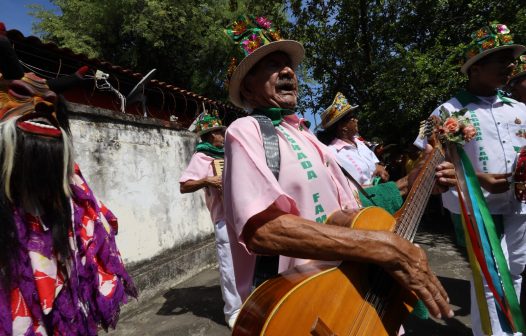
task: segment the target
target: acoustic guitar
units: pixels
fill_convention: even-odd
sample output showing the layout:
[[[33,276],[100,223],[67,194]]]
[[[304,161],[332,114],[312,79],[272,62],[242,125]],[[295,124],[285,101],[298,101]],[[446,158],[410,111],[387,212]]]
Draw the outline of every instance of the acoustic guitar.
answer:
[[[328,336],[361,335],[373,336],[390,335],[397,335],[403,321],[411,311],[417,300],[415,295],[399,286],[389,275],[375,265],[346,261],[337,266],[333,263],[321,264],[317,262],[293,268],[265,282],[254,291],[245,302],[235,324],[232,335],[238,336],[273,335],[287,336],[300,335]],[[438,144],[427,156],[401,209],[392,216],[380,207],[369,207],[351,212],[338,212],[332,215],[327,224],[345,226],[351,229],[382,230],[392,231],[407,239],[412,241],[432,191],[436,166],[444,160],[444,152]]]

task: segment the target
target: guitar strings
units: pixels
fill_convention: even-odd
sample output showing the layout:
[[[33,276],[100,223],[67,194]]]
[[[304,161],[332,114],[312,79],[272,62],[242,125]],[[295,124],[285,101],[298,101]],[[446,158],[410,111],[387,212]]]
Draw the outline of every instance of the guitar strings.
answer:
[[[394,232],[411,241],[413,241],[417,231],[418,225],[414,225],[416,218],[419,223],[427,205],[422,201],[428,199],[434,183],[430,183],[434,180],[434,169],[444,158],[439,150],[435,150],[429,164],[424,168],[424,172],[418,176],[416,183],[424,189],[420,193],[411,195],[411,198],[401,214],[401,219],[395,228]],[[365,328],[364,332],[370,327],[372,319],[373,327],[386,316],[388,303],[385,298],[392,291],[392,281],[388,281],[385,272],[376,269],[376,273],[384,273],[382,277],[377,274],[374,278],[374,283],[368,289],[363,301],[360,306],[356,319],[358,323],[354,323],[348,335],[362,335],[361,330]],[[366,314],[371,308],[375,308],[377,314],[380,319],[375,318],[374,314]],[[414,217],[409,217],[407,213],[413,213]],[[378,293],[384,294],[381,297]],[[409,221],[412,220],[413,224]]]
[[[411,213],[413,212],[417,215],[412,217],[404,216],[399,226],[398,225],[394,232],[409,240],[413,241],[415,235],[418,227],[418,225],[413,225],[409,221],[415,218],[420,221],[426,206],[423,201],[423,200],[428,198],[431,190],[434,184],[432,181],[434,178],[434,169],[443,159],[443,157],[439,151],[436,151],[436,154],[430,162],[431,163],[423,174],[421,180],[425,180],[425,183],[420,182],[420,185],[424,187],[424,192],[414,195],[410,202],[404,211],[403,216],[405,212]],[[414,202],[416,197],[419,202]]]

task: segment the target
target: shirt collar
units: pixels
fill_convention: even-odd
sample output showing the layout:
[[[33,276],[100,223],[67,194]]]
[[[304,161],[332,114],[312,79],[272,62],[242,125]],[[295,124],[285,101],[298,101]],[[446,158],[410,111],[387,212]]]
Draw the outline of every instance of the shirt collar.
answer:
[[[468,104],[473,103],[480,103],[481,99],[475,95],[466,90],[461,90],[455,97],[460,103],[465,108]],[[502,91],[498,90],[497,93],[496,98],[496,102],[502,102],[502,103],[510,105],[514,103],[513,99],[508,98],[503,95]]]
[[[297,116],[297,114],[293,113],[295,114],[291,114],[283,116],[282,120],[293,126],[293,127],[298,129],[302,128],[309,129],[310,125],[310,122],[304,118],[301,118]]]
[[[336,138],[331,142],[330,146],[334,147],[338,152],[343,149],[347,147],[351,148],[355,148],[356,147],[338,138]]]

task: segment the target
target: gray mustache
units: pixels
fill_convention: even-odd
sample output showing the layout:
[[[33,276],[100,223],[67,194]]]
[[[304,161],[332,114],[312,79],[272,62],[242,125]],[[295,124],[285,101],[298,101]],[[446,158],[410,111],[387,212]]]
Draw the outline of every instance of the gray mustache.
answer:
[[[290,88],[290,87],[295,88],[296,86],[296,84],[294,80],[289,78],[284,78],[282,79],[278,79],[276,83],[276,87],[281,88],[283,87]]]

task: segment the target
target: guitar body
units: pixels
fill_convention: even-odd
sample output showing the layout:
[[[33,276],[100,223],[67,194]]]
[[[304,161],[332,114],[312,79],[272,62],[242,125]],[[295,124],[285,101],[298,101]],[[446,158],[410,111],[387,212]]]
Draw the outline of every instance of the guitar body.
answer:
[[[355,262],[344,262],[335,268],[334,263],[321,264],[318,262],[293,268],[267,281],[257,288],[244,304],[233,330],[233,335],[284,335],[288,336],[297,335],[364,335],[368,336],[397,335],[402,322],[411,311],[416,299],[414,294],[402,289],[385,273],[371,265]],[[332,225],[344,225],[354,229],[381,230],[393,231],[397,220],[383,209],[376,207],[369,207],[352,214],[339,212],[332,215],[328,222]],[[387,304],[380,310],[375,309],[369,298],[374,282],[379,280],[384,284],[388,284],[387,289],[382,295]]]

